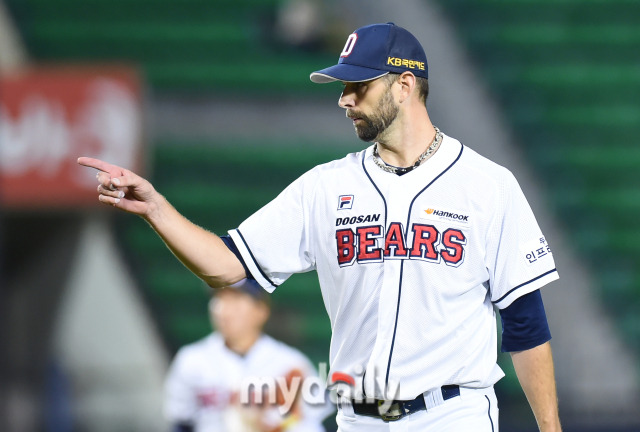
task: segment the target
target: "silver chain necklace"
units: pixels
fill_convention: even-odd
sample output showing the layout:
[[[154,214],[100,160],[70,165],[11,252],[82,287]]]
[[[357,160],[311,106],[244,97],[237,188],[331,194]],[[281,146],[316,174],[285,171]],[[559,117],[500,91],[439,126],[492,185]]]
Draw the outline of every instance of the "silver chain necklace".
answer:
[[[373,149],[373,161],[379,168],[387,172],[399,175],[405,174],[410,171],[416,168],[427,158],[434,153],[442,141],[443,135],[438,128],[434,126],[434,128],[436,133],[434,139],[427,149],[421,154],[413,165],[408,167],[396,167],[388,164],[381,159],[378,152],[378,143],[376,142]]]

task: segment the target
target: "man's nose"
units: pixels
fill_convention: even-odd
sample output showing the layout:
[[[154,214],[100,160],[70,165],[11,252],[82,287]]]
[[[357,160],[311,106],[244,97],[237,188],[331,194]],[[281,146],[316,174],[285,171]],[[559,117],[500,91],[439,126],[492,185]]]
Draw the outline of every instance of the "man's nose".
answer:
[[[355,107],[355,92],[347,85],[343,91],[339,99],[338,103],[340,107],[346,109]]]

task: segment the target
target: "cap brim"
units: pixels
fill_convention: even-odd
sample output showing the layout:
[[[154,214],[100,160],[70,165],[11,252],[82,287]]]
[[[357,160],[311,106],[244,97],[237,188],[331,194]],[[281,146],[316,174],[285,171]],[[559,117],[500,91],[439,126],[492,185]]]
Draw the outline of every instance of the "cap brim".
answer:
[[[336,81],[353,82],[360,82],[372,80],[388,74],[390,72],[347,64],[338,64],[312,73],[311,72],[310,79],[312,82],[322,84]]]

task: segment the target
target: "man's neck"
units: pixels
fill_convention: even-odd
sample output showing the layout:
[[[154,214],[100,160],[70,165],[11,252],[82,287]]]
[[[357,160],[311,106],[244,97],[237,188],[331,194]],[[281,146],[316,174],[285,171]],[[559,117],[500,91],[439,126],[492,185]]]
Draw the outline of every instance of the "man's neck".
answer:
[[[240,338],[233,339],[229,338],[225,339],[225,345],[232,351],[239,355],[243,356],[247,354],[250,349],[254,346],[257,341],[261,336],[261,332],[256,334],[246,335]]]
[[[388,164],[398,167],[407,167],[413,165],[421,155],[431,144],[435,138],[436,133],[435,129],[426,114],[412,121],[408,120],[398,122],[384,132],[378,139],[378,151],[382,160]]]

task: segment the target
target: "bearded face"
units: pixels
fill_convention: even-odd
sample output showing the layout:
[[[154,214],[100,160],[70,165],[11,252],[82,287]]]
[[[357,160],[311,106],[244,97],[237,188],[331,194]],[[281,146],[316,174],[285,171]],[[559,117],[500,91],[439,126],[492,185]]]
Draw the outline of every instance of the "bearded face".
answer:
[[[354,119],[354,126],[356,133],[361,140],[368,142],[375,140],[378,136],[388,128],[396,118],[400,109],[394,102],[391,92],[387,91],[383,94],[373,112],[369,115],[357,112],[351,109],[347,110],[347,117]]]

